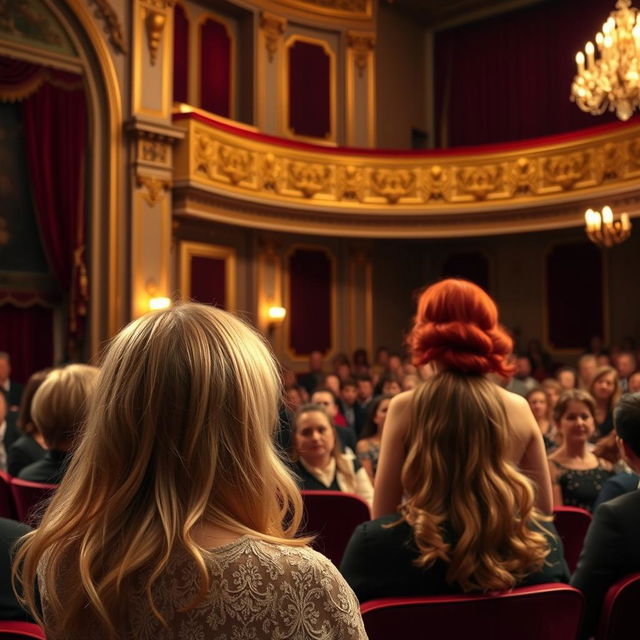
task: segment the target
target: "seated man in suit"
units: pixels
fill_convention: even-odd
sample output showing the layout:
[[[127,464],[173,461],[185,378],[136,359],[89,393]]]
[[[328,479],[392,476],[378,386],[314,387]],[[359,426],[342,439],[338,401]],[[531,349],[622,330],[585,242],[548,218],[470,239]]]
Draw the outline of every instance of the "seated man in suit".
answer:
[[[34,423],[41,433],[48,448],[43,458],[23,468],[17,477],[32,482],[50,484],[59,484],[66,470],[69,460],[69,452],[75,438],[83,424],[85,419],[88,400],[93,390],[98,371],[96,367],[80,364],[72,364],[59,369],[52,370],[33,396],[31,413]]]
[[[595,632],[603,600],[609,587],[619,579],[629,574],[640,571],[640,546],[638,542],[640,535],[640,491],[636,490],[599,505],[587,533],[577,568],[570,583],[585,593],[585,614],[583,624],[582,637],[588,637]],[[624,395],[614,411],[614,424],[623,456],[627,463],[636,473],[640,472],[640,393]]]
[[[10,447],[21,435],[16,424],[16,412],[10,412],[8,402],[4,392],[0,390],[0,471],[7,471],[7,454]]]
[[[10,411],[17,411],[19,406],[23,388],[20,384],[10,379],[11,371],[11,363],[9,354],[6,352],[0,352],[0,390],[4,391]]]

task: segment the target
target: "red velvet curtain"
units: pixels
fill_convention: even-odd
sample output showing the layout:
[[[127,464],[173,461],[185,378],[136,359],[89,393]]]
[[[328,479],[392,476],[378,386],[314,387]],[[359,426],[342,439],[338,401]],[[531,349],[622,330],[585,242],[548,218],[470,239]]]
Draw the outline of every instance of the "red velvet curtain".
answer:
[[[289,126],[296,134],[320,138],[324,138],[331,134],[331,62],[329,56],[321,45],[300,41],[296,41],[289,50]]]
[[[12,362],[12,379],[23,384],[33,372],[53,365],[53,314],[50,308],[35,306],[27,308],[22,308],[12,305],[1,305],[0,310],[0,351],[5,351],[10,354]]]
[[[78,76],[56,72],[55,83],[45,82],[39,90],[23,101],[23,116],[28,164],[34,202],[44,248],[53,272],[63,290],[69,293],[69,338],[73,342],[83,334],[88,298],[88,286],[85,259],[85,228],[84,193],[87,113],[84,89]]]
[[[174,50],[173,73],[173,100],[176,102],[188,103],[188,82],[189,60],[188,52],[189,48],[189,23],[183,7],[179,4],[176,4],[174,12]]]
[[[579,110],[569,99],[571,83],[576,72],[575,55],[595,35],[614,7],[614,0],[553,0],[503,14],[497,17],[439,32],[435,40],[435,91],[437,139],[439,146],[459,146],[511,141],[566,132],[615,121],[615,114],[608,113],[596,118]]]
[[[83,335],[89,293],[85,257],[85,178],[87,110],[82,76],[27,63],[23,61],[2,57],[0,61],[0,99],[21,102],[29,180],[42,244],[52,272],[69,301],[67,334],[69,346],[74,345]],[[31,336],[25,327],[25,340]]]
[[[201,107],[215,114],[225,117],[231,117],[231,62],[232,44],[226,29],[224,25],[212,19],[207,19],[201,27],[201,87]]]
[[[214,304],[219,307],[225,309],[227,308],[226,273],[226,263],[224,259],[220,258],[211,258],[200,256],[195,256],[191,258],[191,289],[189,293],[190,299],[207,304]]]
[[[289,345],[297,355],[306,355],[316,350],[326,353],[332,347],[332,330],[331,326],[332,310],[332,264],[325,251],[309,249],[298,249],[289,258],[290,289],[289,293],[290,305],[290,326]]]

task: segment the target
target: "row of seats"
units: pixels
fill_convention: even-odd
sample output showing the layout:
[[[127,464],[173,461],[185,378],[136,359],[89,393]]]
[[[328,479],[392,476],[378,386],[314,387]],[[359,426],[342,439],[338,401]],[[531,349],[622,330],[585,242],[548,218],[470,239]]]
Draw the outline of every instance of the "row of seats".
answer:
[[[38,505],[51,496],[58,485],[43,484],[26,481],[18,478],[13,478],[4,472],[0,472],[0,517],[17,520],[33,526],[38,520]]]

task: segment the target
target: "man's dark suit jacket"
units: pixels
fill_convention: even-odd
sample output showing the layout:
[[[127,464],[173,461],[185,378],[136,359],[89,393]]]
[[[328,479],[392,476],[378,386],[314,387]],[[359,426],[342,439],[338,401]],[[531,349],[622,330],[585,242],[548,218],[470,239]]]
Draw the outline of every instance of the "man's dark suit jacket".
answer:
[[[13,592],[11,581],[11,570],[12,548],[16,541],[32,529],[25,524],[2,518],[0,518],[0,619],[7,620],[20,620],[31,621],[30,617],[20,606]]]
[[[640,570],[640,491],[636,490],[604,503],[597,508],[587,534],[577,568],[571,579],[571,584],[585,592],[585,612],[582,637],[587,637],[595,632],[602,604],[608,588],[620,578]]]

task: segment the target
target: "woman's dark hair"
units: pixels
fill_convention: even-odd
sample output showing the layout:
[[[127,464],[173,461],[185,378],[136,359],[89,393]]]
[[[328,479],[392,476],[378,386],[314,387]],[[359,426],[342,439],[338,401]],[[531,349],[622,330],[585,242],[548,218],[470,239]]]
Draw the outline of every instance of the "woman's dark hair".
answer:
[[[393,396],[390,394],[384,394],[375,397],[371,402],[367,408],[366,421],[361,433],[360,439],[371,437],[377,433],[378,427],[374,422],[375,416],[380,405],[383,400],[390,400]]]

